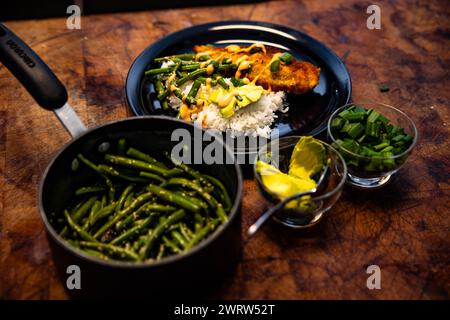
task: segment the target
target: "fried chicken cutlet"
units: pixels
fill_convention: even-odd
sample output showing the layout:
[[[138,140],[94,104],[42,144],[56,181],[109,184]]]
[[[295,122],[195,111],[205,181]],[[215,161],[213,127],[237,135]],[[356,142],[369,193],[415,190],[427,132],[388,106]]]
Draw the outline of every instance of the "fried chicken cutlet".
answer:
[[[236,71],[238,76],[241,74],[252,81],[266,89],[270,89],[276,91],[284,91],[295,94],[301,94],[310,91],[319,83],[320,73],[320,68],[308,62],[304,61],[294,60],[290,63],[280,63],[278,71],[273,73],[270,69],[270,64],[282,54],[281,50],[272,47],[257,46],[253,45],[247,48],[241,48],[235,44],[224,48],[204,45],[194,46],[194,51],[197,55],[206,54],[215,60],[221,60],[224,58],[230,58],[232,62],[238,64],[247,61],[251,68]],[[256,47],[260,47],[260,50],[251,50]]]

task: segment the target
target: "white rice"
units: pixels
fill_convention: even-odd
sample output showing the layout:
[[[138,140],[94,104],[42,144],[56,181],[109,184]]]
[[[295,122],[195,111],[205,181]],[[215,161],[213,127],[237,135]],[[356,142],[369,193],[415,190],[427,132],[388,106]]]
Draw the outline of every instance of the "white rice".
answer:
[[[280,91],[278,92],[271,92],[267,94],[263,94],[258,101],[236,111],[234,115],[228,118],[224,118],[220,113],[220,109],[217,105],[212,103],[205,105],[198,114],[192,116],[194,123],[205,128],[215,129],[229,132],[232,136],[236,136],[240,134],[270,138],[271,126],[277,116],[276,111],[287,112],[288,108],[284,102],[286,96],[285,92]],[[173,109],[178,110],[181,105],[181,100],[174,96],[169,96],[169,104]],[[193,82],[189,81],[179,88],[186,95],[192,87]],[[226,82],[230,83],[230,79],[225,79]],[[200,90],[205,89],[203,84]]]

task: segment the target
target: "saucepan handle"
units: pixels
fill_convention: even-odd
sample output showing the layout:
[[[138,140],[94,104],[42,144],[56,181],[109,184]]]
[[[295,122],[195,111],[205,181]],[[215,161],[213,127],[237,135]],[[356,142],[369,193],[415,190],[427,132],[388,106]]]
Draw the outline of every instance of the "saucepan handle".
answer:
[[[0,60],[21,83],[32,96],[40,106],[48,110],[52,110],[60,108],[67,102],[68,97],[65,87],[51,70],[39,57],[34,51],[15,34],[4,25],[0,23]]]

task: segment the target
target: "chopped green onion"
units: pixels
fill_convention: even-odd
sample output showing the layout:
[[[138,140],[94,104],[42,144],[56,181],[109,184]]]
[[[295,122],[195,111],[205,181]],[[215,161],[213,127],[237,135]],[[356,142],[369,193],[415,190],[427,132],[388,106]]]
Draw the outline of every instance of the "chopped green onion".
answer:
[[[279,71],[280,67],[280,61],[278,60],[273,61],[270,65],[270,69],[271,73],[277,73]]]
[[[288,64],[292,63],[293,59],[293,57],[290,53],[286,52],[284,52],[280,57],[279,55],[279,60],[280,60],[285,63]]]

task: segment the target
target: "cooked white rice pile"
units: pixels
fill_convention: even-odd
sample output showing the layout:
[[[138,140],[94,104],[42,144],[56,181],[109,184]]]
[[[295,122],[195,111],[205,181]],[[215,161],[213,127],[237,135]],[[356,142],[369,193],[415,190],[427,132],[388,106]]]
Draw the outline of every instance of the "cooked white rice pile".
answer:
[[[261,136],[266,138],[270,137],[271,129],[270,127],[277,116],[275,111],[288,112],[288,107],[284,104],[285,92],[271,92],[267,94],[263,94],[258,101],[238,110],[234,115],[229,118],[224,118],[221,114],[218,106],[212,103],[205,105],[199,113],[194,121],[196,124],[205,128],[217,129],[223,131],[228,131],[234,136],[242,134],[256,136]],[[181,107],[181,101],[176,97],[172,95],[169,99],[169,106],[177,110]],[[188,94],[193,82],[190,81],[179,88],[184,94]],[[230,79],[225,79],[228,83]],[[204,84],[201,89],[203,89]]]

